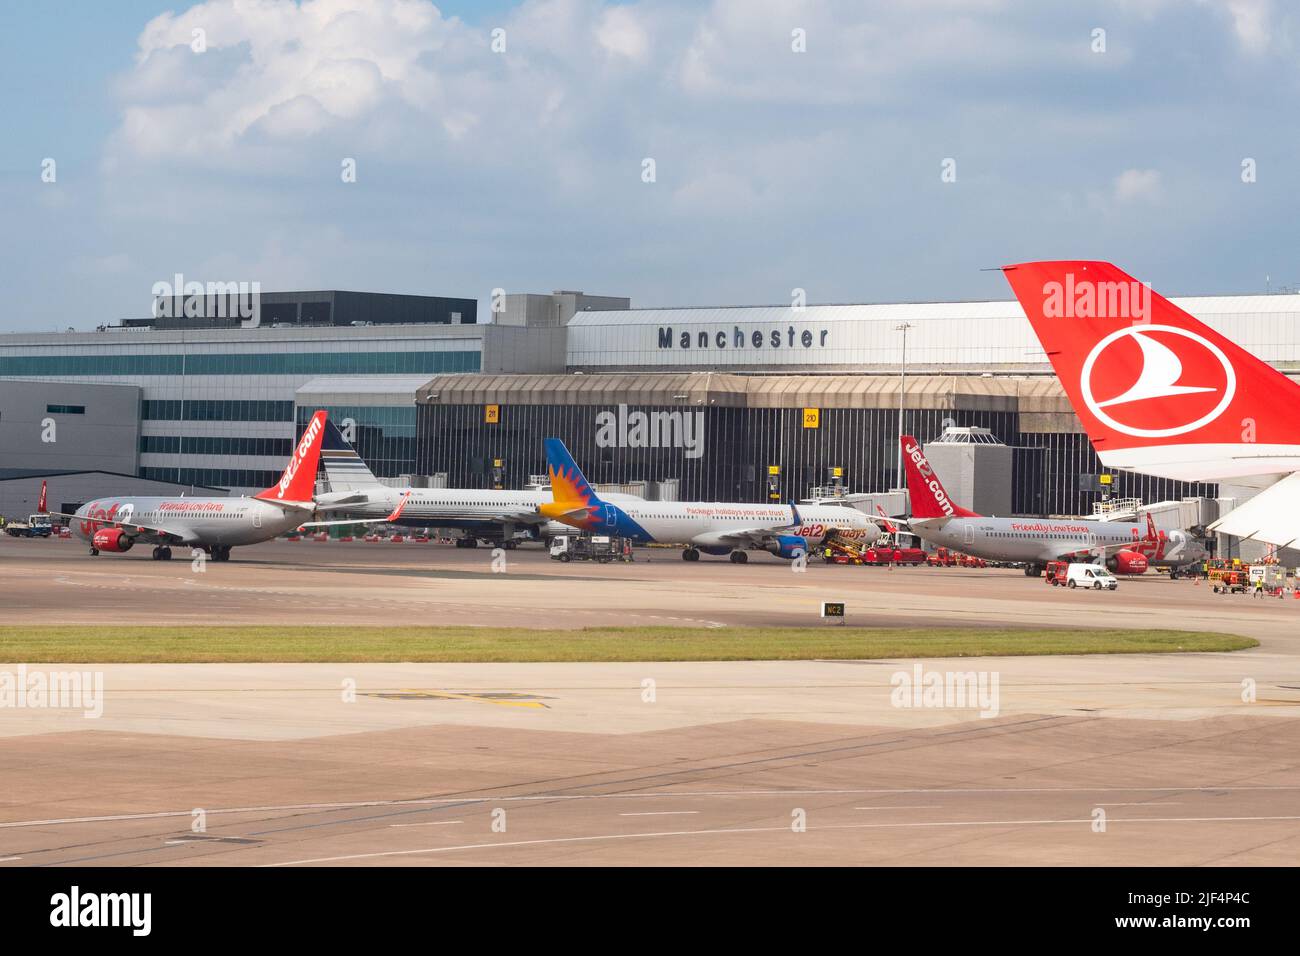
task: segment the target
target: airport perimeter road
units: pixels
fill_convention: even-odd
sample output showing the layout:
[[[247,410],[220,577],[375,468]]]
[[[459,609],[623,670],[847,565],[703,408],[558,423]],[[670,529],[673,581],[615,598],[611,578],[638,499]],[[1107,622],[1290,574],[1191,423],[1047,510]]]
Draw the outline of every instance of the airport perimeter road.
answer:
[[[75,710],[0,710],[0,755],[7,781],[0,812],[0,866],[82,863],[111,865],[926,864],[1293,864],[1300,856],[1300,601],[1219,597],[1192,583],[1153,578],[1124,582],[1115,594],[1062,593],[1015,572],[810,566],[803,575],[761,555],[745,568],[707,560],[690,567],[668,551],[628,566],[559,565],[533,550],[508,553],[505,574],[491,572],[491,553],[417,545],[273,544],[195,574],[188,562],[87,555],[67,542],[0,542],[0,593],[9,623],[456,623],[544,625],[814,623],[819,599],[844,599],[854,623],[1146,626],[1227,630],[1258,637],[1261,648],[1230,654],[642,664],[174,664],[92,666],[104,679],[103,716],[88,720]],[[894,691],[918,676],[970,673],[986,695],[934,706]]]

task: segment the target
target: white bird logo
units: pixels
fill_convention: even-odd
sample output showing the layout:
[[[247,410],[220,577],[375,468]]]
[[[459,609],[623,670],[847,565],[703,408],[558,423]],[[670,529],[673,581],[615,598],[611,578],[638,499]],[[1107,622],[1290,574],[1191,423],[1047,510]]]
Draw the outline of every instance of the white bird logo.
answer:
[[[1182,363],[1175,352],[1167,346],[1138,331],[1131,336],[1139,346],[1142,354],[1143,364],[1139,378],[1130,388],[1120,395],[1098,403],[1098,407],[1105,407],[1148,399],[1215,391],[1213,387],[1181,385],[1177,384],[1182,375],[1183,369]]]
[[[1144,327],[1119,329],[1102,338],[1092,349],[1083,363],[1080,378],[1081,397],[1086,407],[1105,425],[1123,434],[1146,439],[1172,437],[1193,432],[1211,423],[1224,413],[1233,400],[1236,388],[1236,373],[1224,350],[1198,333],[1172,325],[1149,325]],[[1165,427],[1144,427],[1117,420],[1105,409],[1146,399],[1168,398],[1185,395],[1220,391],[1220,387],[1177,384],[1183,373],[1183,362],[1171,347],[1151,337],[1156,332],[1169,334],[1190,340],[1207,350],[1222,367],[1225,378],[1220,399],[1213,409],[1191,421]],[[1132,336],[1140,348],[1143,364],[1137,381],[1120,395],[1098,402],[1093,391],[1094,368],[1110,346],[1121,338]],[[1113,380],[1114,374],[1104,376]]]

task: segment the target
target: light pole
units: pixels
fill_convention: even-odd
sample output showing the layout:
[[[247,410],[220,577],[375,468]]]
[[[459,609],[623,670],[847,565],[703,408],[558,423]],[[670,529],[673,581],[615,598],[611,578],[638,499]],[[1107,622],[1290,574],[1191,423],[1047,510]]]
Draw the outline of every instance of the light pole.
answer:
[[[903,463],[902,438],[904,430],[905,387],[906,377],[906,347],[908,330],[912,328],[911,324],[905,322],[895,326],[893,330],[902,332],[902,346],[900,364],[900,379],[898,421],[898,457],[896,483],[896,489],[903,489]]]

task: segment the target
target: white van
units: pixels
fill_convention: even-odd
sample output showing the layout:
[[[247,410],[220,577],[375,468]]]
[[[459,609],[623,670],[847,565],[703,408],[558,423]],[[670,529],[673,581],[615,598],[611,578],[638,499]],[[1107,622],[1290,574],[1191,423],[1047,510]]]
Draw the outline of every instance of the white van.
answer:
[[[1073,563],[1068,566],[1066,581],[1066,586],[1072,589],[1078,587],[1088,588],[1096,590],[1108,589],[1113,591],[1117,589],[1118,579],[1103,566],[1085,563]]]

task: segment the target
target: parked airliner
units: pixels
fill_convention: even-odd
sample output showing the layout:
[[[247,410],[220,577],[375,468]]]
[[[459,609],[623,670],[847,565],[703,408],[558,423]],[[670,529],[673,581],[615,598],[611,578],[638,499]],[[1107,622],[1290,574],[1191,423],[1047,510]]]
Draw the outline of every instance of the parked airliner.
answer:
[[[462,531],[465,535],[457,540],[457,547],[476,547],[481,538],[495,545],[513,547],[518,531],[540,539],[569,532],[568,526],[541,516],[537,507],[552,500],[550,490],[515,490],[391,487],[381,483],[332,421],[326,423],[320,462],[328,490],[316,498],[319,511],[420,528],[442,528]],[[643,501],[635,495],[607,494],[610,500],[624,502]],[[352,523],[347,521],[316,522],[306,527]]]
[[[154,544],[152,556],[156,561],[172,558],[172,546],[185,546],[205,550],[214,561],[228,561],[233,547],[264,542],[295,528],[312,517],[314,508],[313,489],[327,416],[324,410],[316,412],[298,442],[278,483],[253,497],[117,497],[92,500],[72,514],[60,514],[69,519],[73,533],[90,543],[90,554],[129,552],[137,543]]]
[[[788,560],[806,555],[808,547],[831,535],[875,541],[880,528],[855,507],[835,505],[774,505],[750,503],[643,501],[617,503],[599,498],[560,439],[544,440],[553,501],[538,508],[543,515],[588,532],[621,536],[635,541],[684,544],[683,560],[698,561],[701,552],[713,555],[729,554],[734,564],[748,561],[747,550],[763,550]]]
[[[907,435],[900,438],[912,516],[909,527],[926,541],[991,561],[1024,562],[1026,576],[1040,576],[1049,560],[1095,561],[1100,558],[1115,574],[1142,575],[1150,565],[1175,569],[1205,558],[1203,543],[1184,531],[1157,531],[1149,514],[1145,524],[1077,519],[999,518],[979,515],[954,503],[914,437]]]

